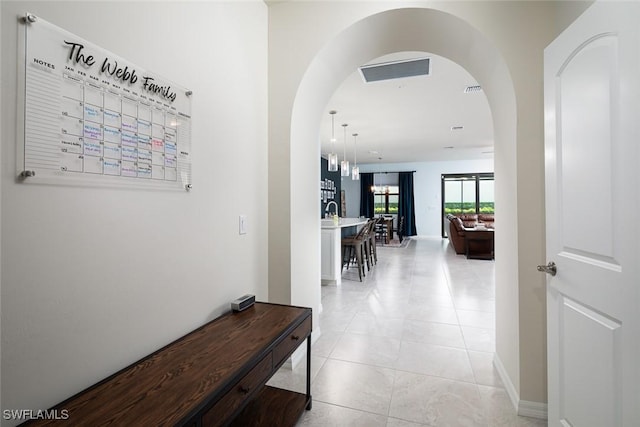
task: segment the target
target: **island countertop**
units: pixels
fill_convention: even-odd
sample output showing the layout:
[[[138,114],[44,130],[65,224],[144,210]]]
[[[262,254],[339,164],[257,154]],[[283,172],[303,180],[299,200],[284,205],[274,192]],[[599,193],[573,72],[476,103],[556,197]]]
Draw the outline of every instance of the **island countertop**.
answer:
[[[355,227],[357,231],[363,228],[368,220],[365,218],[345,218],[339,218],[338,224],[334,224],[333,219],[321,219],[321,284],[331,284],[340,285],[342,281],[342,262],[341,241],[343,237],[349,233],[355,234],[354,230],[348,227]]]
[[[321,229],[333,229],[342,228],[361,225],[366,224],[368,220],[367,218],[350,218],[344,217],[346,218],[339,218],[339,224],[337,225],[334,224],[333,219],[321,219]]]

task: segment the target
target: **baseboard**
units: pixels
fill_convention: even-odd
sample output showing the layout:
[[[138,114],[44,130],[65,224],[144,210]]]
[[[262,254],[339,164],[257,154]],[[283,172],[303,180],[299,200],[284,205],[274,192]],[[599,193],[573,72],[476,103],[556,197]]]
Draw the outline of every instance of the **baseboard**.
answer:
[[[548,416],[548,405],[545,403],[535,402],[520,400],[518,407],[518,415],[523,416],[547,420]]]
[[[506,370],[497,353],[494,353],[493,363],[505,387],[505,389],[510,399],[516,413],[518,410],[519,395],[509,376],[506,371]]]
[[[517,391],[505,369],[497,353],[495,353],[493,363],[505,387],[507,393],[515,410],[518,415],[546,420],[548,417],[548,405],[544,403],[521,400]]]

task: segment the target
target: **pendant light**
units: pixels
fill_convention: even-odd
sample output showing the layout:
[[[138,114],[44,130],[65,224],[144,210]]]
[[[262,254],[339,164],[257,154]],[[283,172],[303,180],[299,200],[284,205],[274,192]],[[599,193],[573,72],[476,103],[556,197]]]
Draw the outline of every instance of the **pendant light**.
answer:
[[[330,138],[331,145],[331,151],[328,155],[328,172],[336,172],[338,169],[338,156],[335,149],[335,144],[336,140],[334,132],[334,119],[336,112],[335,110],[331,110],[329,113],[331,116],[332,128],[331,139]]]
[[[357,165],[357,149],[356,142],[358,134],[354,133],[352,136],[354,137],[354,165],[352,169],[352,180],[360,180],[359,169]]]
[[[346,129],[348,125],[349,124],[342,124],[344,131],[344,150],[343,155],[344,153],[344,159],[341,163],[341,176],[349,176],[350,171],[349,170],[349,162],[346,157]]]

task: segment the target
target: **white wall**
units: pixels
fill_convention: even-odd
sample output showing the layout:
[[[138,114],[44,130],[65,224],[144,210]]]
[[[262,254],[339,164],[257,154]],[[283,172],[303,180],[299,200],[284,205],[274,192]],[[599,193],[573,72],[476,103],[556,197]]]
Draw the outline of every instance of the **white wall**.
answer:
[[[416,228],[419,236],[441,237],[441,174],[493,172],[493,159],[478,159],[476,160],[437,161],[431,162],[372,164],[366,164],[360,165],[360,172],[414,171],[414,198],[416,214]],[[343,187],[346,191],[348,216],[353,217],[359,216],[360,186],[360,181],[354,181],[348,177],[342,180]]]
[[[2,409],[45,409],[227,311],[229,301],[244,293],[255,293],[260,301],[267,299],[267,7],[262,1],[244,2],[1,2],[2,30],[2,184],[1,215]],[[18,16],[29,11],[130,61],[193,90],[192,105],[192,150],[193,190],[189,193],[21,184],[16,182],[16,101]],[[248,215],[249,234],[238,236],[239,214]]]

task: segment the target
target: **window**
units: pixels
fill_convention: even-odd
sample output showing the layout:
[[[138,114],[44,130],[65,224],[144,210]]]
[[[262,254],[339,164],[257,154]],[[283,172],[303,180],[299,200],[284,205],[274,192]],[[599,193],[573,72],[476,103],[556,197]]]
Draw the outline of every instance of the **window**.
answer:
[[[475,174],[442,174],[442,237],[447,237],[445,224],[446,224],[445,216],[448,214],[491,214],[495,212],[494,199],[494,173],[479,173]]]
[[[376,215],[387,214],[398,214],[399,198],[399,186],[395,185],[386,185],[384,186],[375,186],[371,189],[374,193],[374,212]]]
[[[445,180],[444,202],[444,214],[476,213],[476,194],[475,181],[468,178],[461,178],[453,180]]]
[[[479,184],[479,200],[478,213],[484,213],[489,214],[495,212],[494,185],[494,181],[493,176],[490,178],[486,178],[480,177]]]

